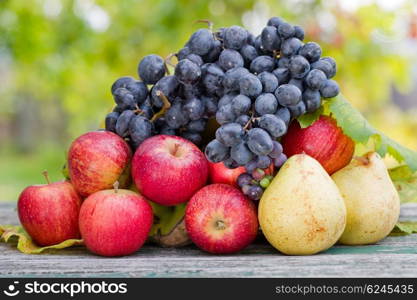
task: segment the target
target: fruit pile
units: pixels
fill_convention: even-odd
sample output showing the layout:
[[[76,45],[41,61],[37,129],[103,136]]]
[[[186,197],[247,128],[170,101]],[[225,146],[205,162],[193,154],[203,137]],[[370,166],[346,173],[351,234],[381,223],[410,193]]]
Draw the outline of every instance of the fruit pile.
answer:
[[[200,29],[193,33],[186,45],[175,54],[178,60],[173,75],[166,75],[168,69],[163,58],[153,54],[144,57],[139,63],[138,74],[142,81],[129,77],[119,78],[113,85],[111,89],[116,105],[112,112],[105,117],[106,130],[112,131],[129,141],[133,149],[137,149],[145,139],[158,134],[181,136],[204,148],[207,159],[214,163],[223,162],[229,169],[245,166],[247,173],[239,179],[239,185],[247,196],[253,200],[259,200],[272,178],[265,176],[265,171],[272,163],[277,168],[281,167],[287,158],[278,139],[286,133],[291,119],[316,111],[321,105],[322,98],[333,98],[340,92],[337,83],[331,79],[336,73],[336,62],[330,57],[321,57],[322,51],[320,46],[314,42],[303,43],[304,32],[301,27],[292,25],[277,17],[272,17],[260,35],[256,37],[240,26],[233,26],[213,32],[209,29]],[[214,116],[220,126],[215,133],[215,138],[205,145],[202,135],[206,128],[208,119]]]
[[[38,245],[46,246],[81,237],[89,251],[104,256],[120,256],[134,253],[147,241],[155,241],[164,246],[181,246],[191,241],[200,248],[211,253],[232,253],[242,250],[254,241],[260,229],[270,244],[283,253],[298,255],[313,254],[327,249],[338,241],[345,244],[364,244],[373,243],[387,236],[395,225],[399,215],[399,198],[380,156],[374,152],[353,159],[355,144],[329,115],[320,115],[324,99],[334,97],[340,92],[337,83],[331,79],[336,74],[336,64],[331,57],[321,57],[321,47],[313,42],[303,43],[304,31],[276,17],[270,19],[260,35],[256,37],[238,25],[213,32],[211,28],[197,30],[182,49],[165,60],[156,55],[148,55],[140,61],[138,69],[140,80],[129,77],[119,78],[110,88],[117,106],[105,118],[105,129],[84,134],[73,141],[68,152],[65,181],[28,187],[19,195],[18,214],[23,227]],[[317,118],[304,127],[301,119],[306,113]],[[179,62],[171,67],[174,56]]]

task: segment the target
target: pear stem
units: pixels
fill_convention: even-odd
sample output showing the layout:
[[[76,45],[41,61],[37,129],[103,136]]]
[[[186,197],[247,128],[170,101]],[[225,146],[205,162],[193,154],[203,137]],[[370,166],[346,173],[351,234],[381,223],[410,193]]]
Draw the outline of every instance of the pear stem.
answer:
[[[153,122],[164,115],[166,112],[171,106],[171,104],[168,99],[161,91],[157,91],[156,94],[163,102],[163,106],[160,111],[155,114],[151,119],[150,121]]]
[[[119,187],[119,182],[117,181],[115,182],[114,182],[113,186],[115,193],[118,193]]]
[[[46,180],[47,184],[51,184],[48,173],[47,169],[46,171],[45,169],[42,173],[42,174]]]

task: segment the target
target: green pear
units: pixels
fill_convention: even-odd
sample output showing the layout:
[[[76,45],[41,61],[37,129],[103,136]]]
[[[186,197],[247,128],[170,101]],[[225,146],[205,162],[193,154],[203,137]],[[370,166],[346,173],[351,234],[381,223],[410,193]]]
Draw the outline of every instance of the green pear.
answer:
[[[400,211],[400,201],[398,193],[393,184],[389,176],[388,171],[381,157],[376,152],[370,152],[362,157],[356,158],[347,166],[333,174],[332,177],[339,189],[345,201],[347,212],[347,224],[344,232],[338,242],[348,245],[371,244],[376,242],[386,237],[394,227],[398,220]]]
[[[262,231],[269,242],[277,249],[283,253],[291,255],[307,255],[314,254],[329,248],[337,242],[343,232],[346,222],[346,208],[342,197],[337,187],[320,163],[313,158],[305,154],[297,154],[288,159],[279,172],[265,191],[260,201],[258,216]]]

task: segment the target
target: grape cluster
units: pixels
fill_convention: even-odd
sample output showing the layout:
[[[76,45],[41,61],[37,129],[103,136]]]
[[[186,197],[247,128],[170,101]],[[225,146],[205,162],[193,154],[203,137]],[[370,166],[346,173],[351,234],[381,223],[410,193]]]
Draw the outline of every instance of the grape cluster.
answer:
[[[315,42],[303,42],[304,32],[301,27],[292,25],[277,17],[272,17],[260,35],[255,36],[243,28],[235,25],[227,28],[221,28],[215,32],[210,29],[202,28],[193,33],[186,44],[175,55],[178,60],[173,75],[169,75],[166,62],[160,57],[152,54],[145,57],[139,62],[138,73],[141,81],[128,77],[122,77],[113,84],[112,91],[116,104],[115,110],[106,116],[106,129],[113,131],[130,141],[133,148],[138,147],[147,137],[157,134],[179,135],[204,148],[202,134],[206,127],[208,119],[215,117],[220,126],[215,133],[215,138],[206,145],[205,154],[208,160],[215,163],[222,162],[230,169],[245,165],[247,172],[239,178],[239,184],[246,195],[255,200],[259,198],[270,179],[263,170],[274,164],[277,169],[287,160],[279,140],[286,133],[291,120],[309,112],[313,112],[321,106],[322,98],[330,98],[336,96],[339,92],[338,84],[332,79],[336,72],[336,62],[330,57],[321,57],[322,53],[321,47]]]

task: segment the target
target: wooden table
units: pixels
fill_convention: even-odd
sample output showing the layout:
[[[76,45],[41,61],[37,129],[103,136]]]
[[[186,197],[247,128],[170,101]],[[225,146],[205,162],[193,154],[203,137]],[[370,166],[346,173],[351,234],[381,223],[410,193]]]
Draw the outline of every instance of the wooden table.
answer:
[[[200,251],[193,246],[176,249],[166,249],[146,245],[133,256],[119,258],[105,258],[96,256],[88,252],[82,247],[73,248],[51,253],[38,255],[26,255],[19,252],[11,245],[0,242],[0,277],[17,277],[21,276],[32,277],[126,277],[417,277],[417,234],[398,237],[389,237],[375,245],[350,247],[344,246],[336,246],[323,253],[312,256],[284,256],[265,243],[257,243],[238,254],[222,256],[209,255]],[[0,203],[0,224],[18,224],[14,203]],[[401,220],[417,220],[417,205],[410,204],[402,207]]]

